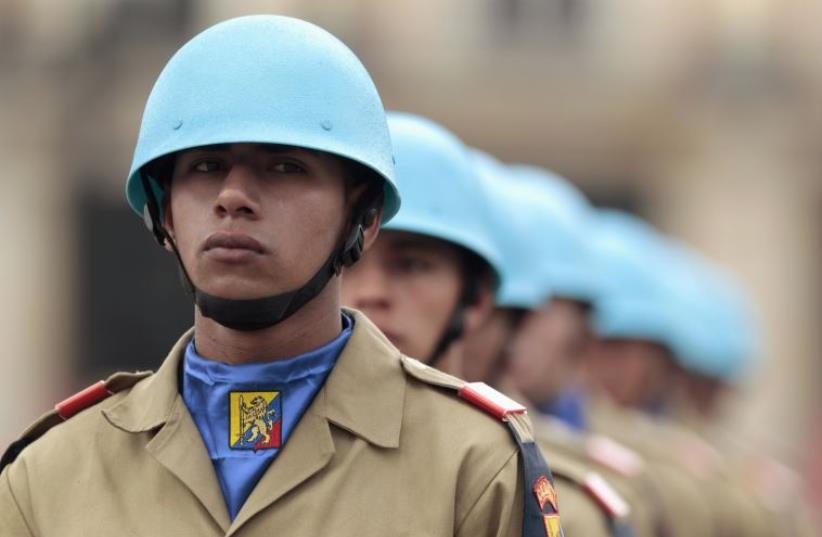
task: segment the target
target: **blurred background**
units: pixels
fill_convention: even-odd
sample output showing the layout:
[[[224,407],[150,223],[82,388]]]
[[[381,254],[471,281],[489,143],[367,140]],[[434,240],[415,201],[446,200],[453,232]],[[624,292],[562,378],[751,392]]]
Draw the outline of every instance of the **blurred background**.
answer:
[[[191,319],[191,306],[178,281],[174,260],[160,249],[124,203],[124,185],[146,95],[166,61],[182,43],[209,24],[245,13],[281,13],[308,19],[334,32],[358,54],[373,75],[387,108],[413,111],[445,124],[470,143],[506,159],[546,166],[573,180],[597,203],[631,210],[730,269],[758,305],[765,344],[760,361],[727,411],[727,429],[794,467],[804,479],[806,494],[822,509],[822,245],[822,37],[822,0],[350,0],[345,2],[185,0],[0,0],[0,221],[5,247],[0,264],[0,446],[9,443],[29,422],[63,398],[116,369],[155,368]]]

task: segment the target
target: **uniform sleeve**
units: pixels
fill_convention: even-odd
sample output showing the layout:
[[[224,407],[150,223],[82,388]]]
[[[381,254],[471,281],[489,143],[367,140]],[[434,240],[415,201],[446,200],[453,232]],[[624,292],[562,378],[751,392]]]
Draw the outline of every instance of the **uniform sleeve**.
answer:
[[[522,495],[523,486],[518,461],[518,453],[514,452],[501,469],[490,482],[458,526],[455,535],[459,537],[521,537],[522,531],[523,500]]]
[[[21,511],[20,506],[12,488],[9,478],[9,468],[0,475],[0,535],[11,537],[34,537],[34,534],[29,527]]]

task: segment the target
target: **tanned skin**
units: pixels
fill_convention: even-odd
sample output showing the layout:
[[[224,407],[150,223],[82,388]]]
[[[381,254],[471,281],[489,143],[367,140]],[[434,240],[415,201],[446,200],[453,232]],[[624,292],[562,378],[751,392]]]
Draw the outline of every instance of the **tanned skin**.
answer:
[[[188,274],[197,287],[213,295],[231,299],[260,298],[296,289],[308,281],[345,238],[354,204],[364,188],[352,190],[346,187],[346,168],[342,160],[329,154],[303,149],[263,144],[229,144],[192,149],[177,155],[165,205],[164,224],[175,241]],[[334,339],[341,332],[340,281],[335,276],[318,295],[290,317],[271,327],[254,331],[240,331],[227,328],[204,316],[195,308],[195,339],[197,351],[203,357],[231,364],[262,362],[291,357],[310,351]],[[378,214],[365,231],[365,249],[369,248],[377,237],[380,219]]]

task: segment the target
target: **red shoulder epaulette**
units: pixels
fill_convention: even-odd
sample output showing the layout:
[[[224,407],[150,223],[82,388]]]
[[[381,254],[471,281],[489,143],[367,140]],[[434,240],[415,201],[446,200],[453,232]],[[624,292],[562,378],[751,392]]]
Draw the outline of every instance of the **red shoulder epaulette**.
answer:
[[[582,485],[584,491],[613,519],[623,519],[630,514],[630,507],[620,495],[597,473],[591,471],[586,477]]]
[[[590,458],[599,464],[626,477],[635,477],[642,472],[645,464],[641,456],[637,452],[609,437],[597,434],[592,434],[587,437],[585,441],[585,449]]]
[[[526,414],[526,408],[483,382],[475,382],[469,383],[408,357],[401,356],[402,365],[406,372],[415,378],[430,384],[456,391],[458,396],[485,411],[501,421],[507,421],[508,417],[514,414]]]
[[[0,459],[0,473],[9,464],[15,460],[22,450],[42,436],[53,427],[118,392],[130,388],[144,378],[150,375],[151,370],[131,373],[117,373],[111,376],[105,381],[100,381],[56,404],[53,410],[43,415],[24,431],[20,438],[10,444]]]
[[[498,419],[505,421],[510,414],[520,414],[526,412],[526,408],[522,405],[486,384],[482,382],[467,383],[458,390],[459,397],[479,407]]]
[[[106,382],[101,380],[94,384],[75,394],[56,404],[54,409],[59,416],[64,420],[68,419],[83,410],[113,395],[113,393],[107,386]]]

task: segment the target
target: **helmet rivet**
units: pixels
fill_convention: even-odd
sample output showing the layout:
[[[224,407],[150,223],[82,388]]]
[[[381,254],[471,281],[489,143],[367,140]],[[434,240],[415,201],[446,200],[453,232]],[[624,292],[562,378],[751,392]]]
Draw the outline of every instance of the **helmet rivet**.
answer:
[[[182,127],[183,123],[183,121],[178,119],[174,122],[173,127],[174,130],[178,130]]]
[[[320,124],[323,129],[327,131],[328,131],[332,130],[333,126],[331,121],[327,120],[323,120]]]

